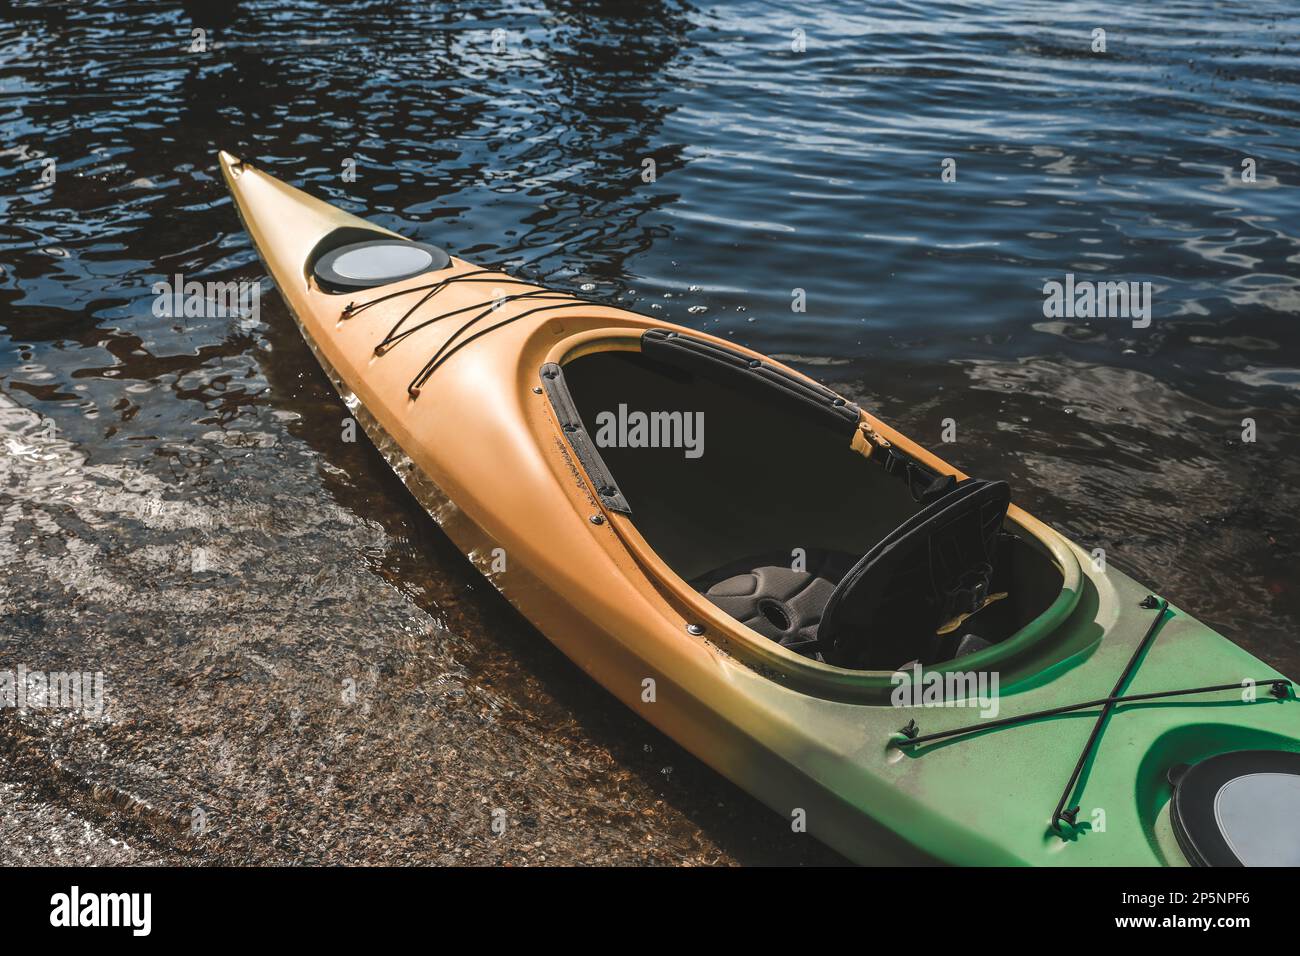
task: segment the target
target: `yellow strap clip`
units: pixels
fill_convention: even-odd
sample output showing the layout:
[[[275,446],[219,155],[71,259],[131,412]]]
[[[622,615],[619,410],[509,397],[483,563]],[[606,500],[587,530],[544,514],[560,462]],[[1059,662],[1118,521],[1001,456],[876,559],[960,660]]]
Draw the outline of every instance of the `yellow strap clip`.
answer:
[[[851,449],[869,458],[876,449],[884,450],[891,447],[891,443],[876,432],[868,422],[861,421],[851,443]]]

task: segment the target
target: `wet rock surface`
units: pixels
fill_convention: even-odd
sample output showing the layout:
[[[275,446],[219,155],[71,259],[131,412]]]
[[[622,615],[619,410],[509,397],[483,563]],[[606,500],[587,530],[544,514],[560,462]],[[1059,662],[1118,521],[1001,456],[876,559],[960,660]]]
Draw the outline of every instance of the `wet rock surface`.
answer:
[[[835,862],[838,858],[708,770],[619,705],[558,654],[476,574],[378,462],[365,495],[394,526],[340,505],[328,489],[333,468],[290,436],[219,431],[178,449],[170,463],[203,463],[168,480],[136,464],[97,464],[7,398],[0,414],[8,454],[0,457],[1,661],[33,671],[103,673],[103,707],[0,710],[0,838],[8,862],[399,863],[445,864]],[[279,478],[270,493],[257,476],[273,469]]]
[[[0,781],[0,866],[117,865],[148,865],[160,862],[150,851],[112,834],[97,822],[67,806],[66,802],[49,799],[34,788],[22,783]]]

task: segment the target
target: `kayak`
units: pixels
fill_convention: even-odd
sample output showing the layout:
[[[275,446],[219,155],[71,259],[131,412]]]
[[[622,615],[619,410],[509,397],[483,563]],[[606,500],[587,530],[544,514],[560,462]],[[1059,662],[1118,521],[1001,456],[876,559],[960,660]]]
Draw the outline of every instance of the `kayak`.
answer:
[[[306,341],[352,414],[413,495],[483,575],[552,643],[621,702],[778,813],[772,824],[807,833],[864,864],[1056,865],[1299,864],[1300,752],[1295,695],[1284,676],[1014,505],[1007,483],[968,475],[823,385],[769,357],[717,337],[529,283],[367,223],[222,152],[219,163],[243,224]]]

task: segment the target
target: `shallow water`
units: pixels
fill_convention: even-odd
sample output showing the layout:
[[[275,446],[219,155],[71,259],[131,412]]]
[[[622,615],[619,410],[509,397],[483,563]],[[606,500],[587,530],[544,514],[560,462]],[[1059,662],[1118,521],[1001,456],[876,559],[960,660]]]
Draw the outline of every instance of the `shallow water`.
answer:
[[[220,19],[170,3],[0,3],[0,417],[9,447],[0,488],[0,650],[9,658],[119,664],[116,722],[84,739],[32,718],[30,758],[52,745],[77,768],[51,799],[101,784],[157,810],[142,857],[397,859],[815,862],[831,858],[630,716],[513,615],[417,510],[368,445],[341,442],[339,404],[269,285],[257,320],[158,317],[151,285],[177,273],[203,281],[263,277],[214,167],[219,147],[385,226],[544,283],[697,327],[788,359],[933,446],[953,419],[957,441],[938,450],[971,473],[1011,479],[1017,501],[1284,670],[1299,673],[1300,379],[1298,21],[1288,3],[1044,3],[824,3],[796,11],[776,4],[576,4],[232,3]],[[1152,283],[1151,321],[1045,317],[1044,282],[1066,278]],[[220,839],[192,847],[170,838],[172,817],[205,800],[227,807]],[[387,718],[337,717],[329,688],[355,673]],[[490,840],[478,816],[499,802],[518,815],[529,842]],[[278,751],[229,722],[230,707],[246,708]],[[310,832],[267,850],[262,826],[278,834]],[[206,28],[207,52],[190,52],[193,26]],[[350,751],[333,738],[356,734],[368,744]],[[1106,52],[1093,53],[1093,29],[1106,30]]]

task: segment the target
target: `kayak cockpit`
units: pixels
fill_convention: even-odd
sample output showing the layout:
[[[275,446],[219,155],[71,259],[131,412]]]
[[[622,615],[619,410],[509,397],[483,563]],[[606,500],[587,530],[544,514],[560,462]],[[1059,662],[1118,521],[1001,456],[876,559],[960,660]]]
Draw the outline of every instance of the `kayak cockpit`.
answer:
[[[581,431],[588,471],[599,470],[602,499],[624,511],[654,553],[683,582],[752,631],[812,660],[863,670],[892,670],[911,662],[935,665],[1004,642],[1048,609],[1061,595],[1064,575],[1051,554],[1035,537],[1004,521],[1010,499],[1005,484],[942,475],[894,451],[892,464],[862,438],[859,411],[829,391],[776,367],[683,334],[652,330],[642,336],[640,350],[587,351],[551,371],[572,421],[564,426],[571,439]]]

